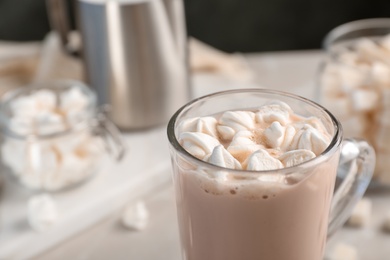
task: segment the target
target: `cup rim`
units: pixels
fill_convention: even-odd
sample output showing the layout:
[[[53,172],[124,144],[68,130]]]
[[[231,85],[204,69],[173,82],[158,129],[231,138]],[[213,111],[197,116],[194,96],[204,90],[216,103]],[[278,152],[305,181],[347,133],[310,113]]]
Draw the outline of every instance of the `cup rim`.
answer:
[[[183,106],[171,117],[167,127],[167,134],[170,145],[178,152],[187,159],[195,162],[199,165],[217,171],[223,171],[238,174],[244,174],[247,176],[251,174],[264,174],[277,173],[288,174],[292,172],[296,172],[296,169],[301,168],[309,168],[319,164],[332,156],[336,152],[342,141],[342,127],[339,121],[325,108],[315,102],[301,96],[282,91],[268,89],[248,88],[246,89],[240,89],[221,91],[210,94],[194,99]],[[232,169],[223,167],[209,163],[197,158],[185,150],[180,144],[175,134],[175,127],[178,117],[184,112],[191,108],[195,104],[204,100],[224,95],[230,95],[236,93],[244,93],[242,92],[250,93],[279,95],[294,99],[305,103],[311,106],[321,110],[327,114],[332,122],[334,129],[334,133],[331,141],[327,148],[319,155],[312,159],[297,165],[279,169],[265,170],[261,171]]]
[[[378,27],[389,28],[390,31],[390,18],[370,18],[368,19],[364,19],[352,21],[342,24],[334,28],[326,34],[326,35],[322,43],[322,45],[323,49],[327,50],[331,46],[335,39],[337,39],[342,35],[349,32],[353,31],[373,28]]]

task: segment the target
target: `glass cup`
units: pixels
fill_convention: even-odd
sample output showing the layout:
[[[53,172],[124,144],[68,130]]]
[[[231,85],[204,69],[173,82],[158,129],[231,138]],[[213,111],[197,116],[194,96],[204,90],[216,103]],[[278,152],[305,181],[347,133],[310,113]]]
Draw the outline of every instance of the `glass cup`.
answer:
[[[390,53],[390,18],[376,18],[355,21],[340,25],[329,32],[324,40],[323,46],[326,51],[326,56],[319,69],[317,100],[331,111],[340,121],[343,127],[345,137],[363,138],[372,144],[376,152],[376,168],[374,174],[375,181],[371,183],[373,187],[390,185],[389,159],[390,153]]]
[[[352,139],[342,140],[342,131],[340,123],[330,112],[321,106],[307,99],[287,93],[262,89],[247,89],[221,92],[202,97],[192,101],[177,111],[170,120],[167,131],[170,147],[183,259],[190,260],[233,260],[241,259],[318,260],[322,259],[327,238],[333,234],[347,219],[353,207],[362,196],[370,182],[375,162],[375,151],[365,141]],[[216,114],[230,110],[252,110],[272,100],[279,100],[288,104],[295,113],[305,116],[313,116],[319,118],[332,136],[330,146],[320,155],[299,165],[276,170],[260,171],[248,171],[223,168],[200,160],[188,153],[178,142],[178,125],[185,119]],[[228,176],[228,181],[221,181],[217,176],[222,172]]]

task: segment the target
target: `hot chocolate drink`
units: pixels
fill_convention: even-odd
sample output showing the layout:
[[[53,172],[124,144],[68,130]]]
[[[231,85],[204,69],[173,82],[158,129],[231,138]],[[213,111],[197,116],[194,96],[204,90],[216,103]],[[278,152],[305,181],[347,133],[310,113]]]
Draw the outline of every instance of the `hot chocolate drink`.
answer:
[[[340,126],[336,119],[327,111],[313,102],[289,94],[263,90],[244,90],[217,93],[191,102],[178,111],[172,118],[168,126],[168,136],[170,143],[180,231],[184,260],[319,260],[323,258],[324,249],[329,232],[333,232],[346,220],[349,210],[360,196],[362,192],[355,189],[359,182],[365,181],[362,187],[367,187],[374,160],[373,150],[364,142],[358,146],[351,141],[346,141],[345,149],[341,149],[341,135]],[[343,169],[348,171],[349,179],[332,202],[337,169],[341,150],[350,155],[348,160],[354,160],[354,156],[365,157],[364,164],[350,169],[345,165]],[[360,178],[358,174],[367,174],[368,178]],[[353,161],[349,165],[358,165]],[[331,205],[333,205],[330,220]]]

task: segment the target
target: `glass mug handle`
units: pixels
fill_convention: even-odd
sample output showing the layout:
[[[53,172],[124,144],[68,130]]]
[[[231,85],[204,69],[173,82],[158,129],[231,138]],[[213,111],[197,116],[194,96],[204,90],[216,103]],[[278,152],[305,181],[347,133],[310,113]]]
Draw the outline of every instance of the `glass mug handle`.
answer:
[[[375,150],[366,141],[357,139],[347,139],[343,141],[340,156],[339,166],[337,172],[337,180],[339,183],[338,187],[334,194],[331,209],[329,226],[328,231],[328,239],[346,222],[353,208],[362,197],[370,182],[372,177],[375,165]]]
[[[126,147],[123,139],[119,130],[106,116],[103,112],[99,112],[96,119],[95,124],[95,134],[102,137],[104,143],[105,149],[115,160],[119,161],[123,158],[126,153]]]

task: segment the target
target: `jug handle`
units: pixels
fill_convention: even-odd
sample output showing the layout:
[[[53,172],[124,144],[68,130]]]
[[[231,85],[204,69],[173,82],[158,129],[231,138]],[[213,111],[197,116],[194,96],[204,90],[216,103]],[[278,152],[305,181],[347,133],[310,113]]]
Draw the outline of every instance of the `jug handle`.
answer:
[[[329,227],[328,228],[328,240],[348,219],[351,212],[356,204],[363,196],[371,180],[375,165],[375,152],[372,146],[371,146],[365,141],[357,139],[347,139],[343,141],[341,150],[339,166],[337,172],[337,181],[339,184],[334,194],[331,207]]]
[[[66,0],[46,0],[46,4],[49,21],[51,28],[58,33],[60,38],[63,49],[69,54],[75,56],[79,56],[79,51],[71,47],[69,39],[70,27],[70,23],[68,15],[69,13],[69,8]]]

